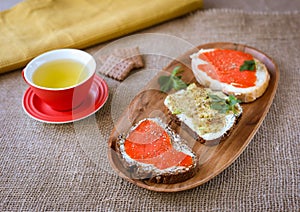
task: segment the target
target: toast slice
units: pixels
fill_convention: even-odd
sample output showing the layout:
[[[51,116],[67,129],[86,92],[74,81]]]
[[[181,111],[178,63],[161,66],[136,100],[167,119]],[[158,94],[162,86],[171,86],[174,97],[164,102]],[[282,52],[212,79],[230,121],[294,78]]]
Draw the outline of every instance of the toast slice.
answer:
[[[233,95],[243,102],[251,102],[263,95],[269,84],[270,76],[268,71],[265,65],[250,54],[234,50],[222,49],[201,49],[200,51],[192,55],[191,54],[192,64],[192,70],[196,79],[200,84],[213,90],[221,91],[229,95]],[[254,61],[255,66],[253,70],[246,70],[240,71],[240,68],[245,61]]]
[[[170,184],[182,182],[194,176],[198,170],[198,165],[196,156],[180,137],[158,118],[147,118],[138,122],[130,129],[128,133],[120,136],[117,143],[117,150],[122,160],[124,167],[129,171],[131,176],[133,179],[146,180],[152,183],[161,183]]]
[[[164,102],[165,106],[167,107],[177,123],[187,126],[194,138],[202,143],[206,142],[212,144],[219,143],[227,137],[237,122],[242,113],[242,108],[235,97],[231,96],[227,96],[221,92],[215,92],[208,88],[199,87],[192,83],[185,90],[181,90],[167,96]]]

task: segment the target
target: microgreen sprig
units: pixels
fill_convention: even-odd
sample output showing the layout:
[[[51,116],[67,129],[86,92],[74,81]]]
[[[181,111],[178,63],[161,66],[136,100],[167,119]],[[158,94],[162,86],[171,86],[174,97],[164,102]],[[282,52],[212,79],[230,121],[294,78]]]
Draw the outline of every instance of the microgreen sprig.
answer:
[[[187,87],[187,84],[183,81],[181,80],[182,76],[177,74],[179,74],[183,72],[183,71],[180,66],[176,66],[173,70],[170,76],[160,76],[158,80],[158,82],[160,86],[160,90],[164,92],[168,92],[169,91],[173,88],[176,90],[178,90],[183,89]]]
[[[212,94],[208,94],[209,98],[211,99],[211,103],[210,107],[215,110],[219,111],[221,113],[227,113],[231,111],[235,114],[238,114],[239,111],[235,108],[236,104],[240,103],[241,101],[236,98],[235,96],[231,95],[229,95],[227,99],[222,98],[217,95]]]
[[[244,62],[240,67],[240,71],[247,71],[245,70],[250,71],[255,71],[255,61],[253,60],[245,60]]]

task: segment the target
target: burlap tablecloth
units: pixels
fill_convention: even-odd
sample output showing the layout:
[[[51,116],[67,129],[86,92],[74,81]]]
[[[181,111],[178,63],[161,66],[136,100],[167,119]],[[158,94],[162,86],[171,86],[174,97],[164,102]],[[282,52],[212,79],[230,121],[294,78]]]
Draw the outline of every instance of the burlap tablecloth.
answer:
[[[105,78],[110,89],[110,96],[106,104],[94,115],[84,120],[75,123],[59,125],[42,123],[29,118],[22,109],[22,98],[27,86],[23,81],[20,70],[0,75],[0,121],[0,211],[35,210],[59,210],[142,211],[146,210],[155,211],[298,211],[300,203],[300,178],[299,153],[300,129],[299,125],[300,115],[300,67],[299,62],[300,48],[300,12],[286,13],[253,13],[234,10],[217,9],[215,10],[199,11],[140,32],[169,34],[183,39],[196,46],[204,43],[223,41],[241,43],[255,47],[266,53],[274,59],[280,68],[280,81],[276,96],[268,114],[262,125],[247,148],[235,162],[219,175],[203,185],[193,189],[177,193],[159,193],[140,188],[118,177],[111,169],[106,156],[107,145],[106,143],[112,129],[114,120],[113,108],[122,101],[116,102],[116,93],[120,92],[121,83]],[[146,56],[147,66],[160,68],[166,61]],[[94,54],[105,45],[100,45],[86,50]],[[138,91],[127,90],[124,94],[124,99]],[[132,83],[135,76],[129,79]],[[165,49],[169,48],[160,43]]]

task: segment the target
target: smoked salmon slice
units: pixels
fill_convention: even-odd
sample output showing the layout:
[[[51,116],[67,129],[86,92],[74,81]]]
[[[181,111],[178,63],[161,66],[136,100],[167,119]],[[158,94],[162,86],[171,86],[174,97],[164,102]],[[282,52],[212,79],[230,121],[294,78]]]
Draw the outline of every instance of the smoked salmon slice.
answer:
[[[216,49],[213,51],[209,51],[198,55],[199,59],[210,62],[207,64],[198,64],[198,68],[205,71],[210,77],[219,81],[222,82],[233,85],[237,87],[245,88],[255,86],[256,79],[255,68],[251,70],[240,71],[240,67],[244,64],[245,61],[249,61],[253,60],[253,56],[249,54],[244,52],[227,49]]]

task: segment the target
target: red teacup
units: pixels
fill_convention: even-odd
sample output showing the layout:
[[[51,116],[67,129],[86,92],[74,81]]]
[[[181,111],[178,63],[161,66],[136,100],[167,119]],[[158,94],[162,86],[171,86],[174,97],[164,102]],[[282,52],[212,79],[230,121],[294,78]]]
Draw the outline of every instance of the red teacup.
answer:
[[[56,110],[62,111],[71,110],[79,106],[87,97],[93,81],[94,79],[96,67],[96,63],[93,57],[89,54],[83,51],[75,49],[59,49],[44,53],[30,61],[24,69],[22,73],[23,77],[26,82],[37,96],[43,101],[51,107]],[[47,87],[39,85],[34,82],[33,78],[34,74],[39,67],[46,63],[57,61],[58,60],[70,60],[75,61],[83,65],[86,76],[82,80],[75,83],[74,85],[65,87]],[[72,69],[67,71],[72,73]],[[57,81],[61,80],[58,76]]]

